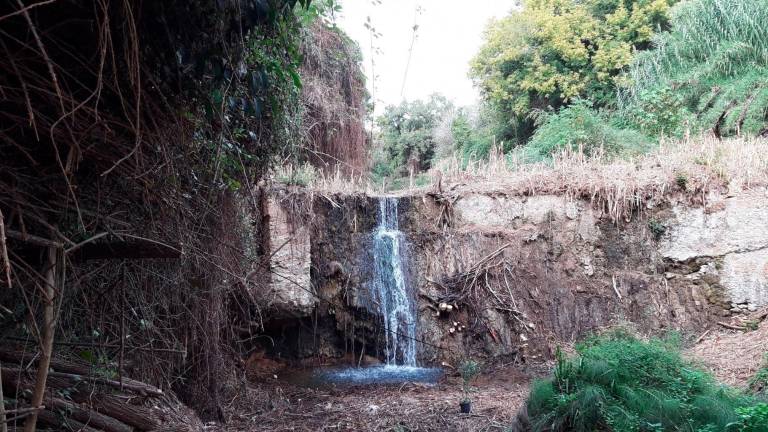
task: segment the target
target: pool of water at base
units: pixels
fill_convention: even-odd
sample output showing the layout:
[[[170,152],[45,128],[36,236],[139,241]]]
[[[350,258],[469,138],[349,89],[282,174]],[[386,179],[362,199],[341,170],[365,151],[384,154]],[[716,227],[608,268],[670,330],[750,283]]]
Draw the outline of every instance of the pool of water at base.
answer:
[[[334,367],[320,368],[289,372],[281,378],[293,384],[305,387],[318,388],[354,386],[366,386],[409,383],[410,382],[428,384],[436,384],[442,378],[444,371],[439,368],[426,368],[420,367],[384,365],[386,366],[362,367]]]

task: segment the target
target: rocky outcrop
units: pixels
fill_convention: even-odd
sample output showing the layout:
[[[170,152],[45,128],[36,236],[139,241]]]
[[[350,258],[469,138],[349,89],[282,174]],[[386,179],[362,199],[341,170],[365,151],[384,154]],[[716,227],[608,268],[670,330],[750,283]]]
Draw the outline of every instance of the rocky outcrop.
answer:
[[[307,202],[308,198],[301,192],[282,192],[265,195],[263,199],[264,226],[267,236],[265,240],[266,262],[259,264],[268,266],[268,284],[260,284],[254,295],[260,306],[274,317],[300,318],[311,314],[316,305],[317,297],[314,291],[310,273],[311,263],[311,237],[310,222],[311,214],[308,207],[293,205],[297,202]]]
[[[753,309],[768,303],[768,204],[768,196],[763,188],[732,196],[710,198],[710,205],[705,208],[690,208],[680,205],[672,206],[672,216],[665,221],[667,229],[660,246],[660,250],[664,258],[676,263],[697,262],[700,271],[690,273],[687,277],[705,279],[712,289],[720,290],[721,302],[724,306],[730,305],[734,312],[744,309]]]

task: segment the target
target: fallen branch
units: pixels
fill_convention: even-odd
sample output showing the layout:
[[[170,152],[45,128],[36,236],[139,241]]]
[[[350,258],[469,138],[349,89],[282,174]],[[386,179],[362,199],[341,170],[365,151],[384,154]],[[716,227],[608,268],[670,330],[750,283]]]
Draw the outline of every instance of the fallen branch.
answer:
[[[698,337],[694,344],[694,345],[698,344],[709,334],[711,329],[708,329]]]
[[[745,331],[748,330],[744,327],[742,326],[737,326],[733,325],[723,322],[717,322],[717,324],[724,327],[729,329],[741,331]]]
[[[63,246],[59,243],[48,239],[26,233],[23,233],[12,230],[7,230],[5,233],[7,237],[13,239],[17,240],[38,246],[45,247],[59,247]]]

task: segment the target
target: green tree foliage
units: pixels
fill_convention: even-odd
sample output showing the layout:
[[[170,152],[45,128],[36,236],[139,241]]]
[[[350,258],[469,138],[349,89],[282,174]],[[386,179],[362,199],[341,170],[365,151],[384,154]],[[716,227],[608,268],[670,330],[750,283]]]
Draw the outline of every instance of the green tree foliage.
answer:
[[[714,128],[721,135],[766,133],[768,100],[768,4],[766,0],[692,0],[678,4],[672,11],[672,30],[653,39],[655,48],[637,55],[630,72],[630,86],[622,94],[620,106],[629,126],[640,128],[651,133],[682,134],[685,130],[698,131]]]
[[[577,432],[606,431],[626,432],[657,431],[767,431],[768,426],[760,420],[765,412],[765,405],[749,397],[715,383],[709,375],[683,360],[673,342],[666,340],[641,341],[624,331],[615,331],[603,336],[592,338],[577,348],[578,356],[568,359],[558,352],[557,365],[551,378],[536,382],[532,388],[527,405],[530,422],[534,431],[573,431]]]
[[[377,123],[381,131],[382,146],[377,155],[374,165],[374,177],[407,175],[410,167],[417,172],[430,168],[435,152],[435,129],[438,125],[442,117],[453,109],[452,104],[442,95],[432,95],[426,101],[418,100],[410,102],[406,101],[396,106],[388,106],[385,110],[384,114],[377,119]]]
[[[650,47],[652,38],[655,33],[668,27],[668,11],[675,0],[527,0],[521,9],[500,20],[491,23],[485,34],[485,43],[472,62],[471,74],[487,98],[507,115],[512,138],[523,142],[532,131],[532,122],[526,117],[531,110],[557,109],[578,98],[588,99],[601,107],[613,101],[617,86],[623,79],[623,71],[631,64],[633,52]]]
[[[503,152],[510,150],[512,141],[500,139],[506,135],[503,127],[504,123],[499,113],[492,105],[482,104],[476,108],[471,107],[458,109],[451,123],[451,129],[454,145],[454,152],[458,153],[464,161],[487,158],[494,147]]]

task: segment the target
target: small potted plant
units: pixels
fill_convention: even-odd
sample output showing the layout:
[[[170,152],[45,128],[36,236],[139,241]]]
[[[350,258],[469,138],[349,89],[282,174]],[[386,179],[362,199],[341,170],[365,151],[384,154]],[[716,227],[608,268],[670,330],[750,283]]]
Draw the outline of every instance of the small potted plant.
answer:
[[[460,413],[471,413],[471,401],[469,394],[471,389],[470,384],[472,380],[480,371],[480,365],[474,359],[467,359],[460,364],[458,370],[462,378],[462,399],[460,402]]]

